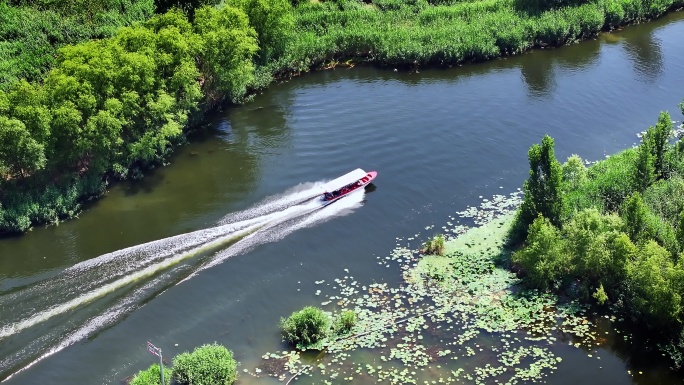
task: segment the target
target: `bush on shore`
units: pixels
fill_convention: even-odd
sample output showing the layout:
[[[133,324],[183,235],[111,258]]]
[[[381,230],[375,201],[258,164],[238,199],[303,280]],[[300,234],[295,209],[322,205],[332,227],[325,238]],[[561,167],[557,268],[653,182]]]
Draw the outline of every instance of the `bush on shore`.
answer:
[[[160,368],[159,364],[152,364],[148,369],[139,371],[132,379],[128,385],[161,385]],[[164,367],[164,377],[165,385],[170,385],[171,382],[172,372],[170,368]]]
[[[294,312],[287,318],[282,318],[280,323],[282,330],[282,334],[286,341],[293,345],[304,347],[315,344],[327,336],[329,331],[331,322],[329,316],[320,309],[312,306],[308,306],[299,311]]]
[[[201,346],[197,348],[191,353],[185,352],[175,357],[173,361],[173,376],[180,384],[195,385],[230,385],[237,379],[237,373],[236,369],[237,365],[232,352],[223,346],[214,343]]]

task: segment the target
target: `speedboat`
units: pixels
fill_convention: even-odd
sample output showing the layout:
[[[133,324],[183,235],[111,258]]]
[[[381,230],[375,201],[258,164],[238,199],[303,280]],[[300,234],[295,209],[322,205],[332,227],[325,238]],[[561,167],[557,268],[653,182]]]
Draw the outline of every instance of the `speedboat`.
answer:
[[[374,171],[367,172],[359,168],[358,168],[346,174],[327,183],[323,187],[325,191],[320,199],[327,205],[368,185],[376,178],[378,172]]]

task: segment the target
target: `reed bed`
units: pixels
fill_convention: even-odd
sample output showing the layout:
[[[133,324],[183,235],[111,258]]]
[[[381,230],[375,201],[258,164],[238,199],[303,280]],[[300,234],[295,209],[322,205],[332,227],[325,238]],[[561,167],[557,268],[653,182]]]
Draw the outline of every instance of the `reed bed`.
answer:
[[[625,24],[635,23],[660,16],[670,9],[684,5],[684,0],[604,0],[582,1],[514,0],[473,0],[469,1],[439,0],[375,0],[369,3],[353,0],[302,2],[295,9],[295,34],[279,64],[284,70],[307,71],[309,67],[344,60],[353,60],[389,66],[450,65],[472,61],[482,61],[501,56],[518,54],[533,47],[556,46],[572,43]]]

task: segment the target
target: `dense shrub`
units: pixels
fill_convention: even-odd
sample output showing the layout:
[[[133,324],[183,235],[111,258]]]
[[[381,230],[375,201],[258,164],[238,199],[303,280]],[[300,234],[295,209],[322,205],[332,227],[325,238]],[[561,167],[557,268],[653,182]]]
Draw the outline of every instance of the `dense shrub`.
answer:
[[[330,328],[330,318],[319,308],[308,306],[299,311],[293,312],[287,319],[282,318],[280,324],[282,329],[282,333],[285,340],[294,345],[304,346],[314,344],[327,336]]]
[[[36,187],[28,189],[13,189],[3,192],[2,199],[0,203],[0,233],[19,233],[27,230],[35,223],[51,223],[74,217],[79,213],[82,200],[98,197],[105,193],[106,183],[97,175],[85,175],[69,177],[59,182],[50,184],[45,187]]]
[[[426,254],[439,255],[443,255],[445,247],[445,239],[443,234],[437,234],[423,244],[421,251]]]
[[[356,323],[357,319],[356,313],[352,310],[346,310],[341,313],[336,320],[333,328],[336,334],[344,334],[350,332],[353,327]]]
[[[640,250],[635,260],[627,265],[628,286],[630,291],[629,302],[633,316],[643,321],[655,328],[671,327],[681,322],[682,299],[680,291],[684,272],[680,266],[673,263],[668,251],[653,241],[648,241]]]
[[[132,379],[128,385],[161,385],[160,368],[159,364],[152,364],[148,369],[138,372]],[[170,385],[172,374],[171,368],[164,367],[164,379],[165,385]]]
[[[175,357],[173,363],[173,376],[180,384],[197,385],[230,385],[236,380],[237,376],[236,368],[237,364],[234,358],[232,352],[223,346],[214,343],[201,346],[197,348],[191,353],[185,352]]]
[[[39,80],[54,66],[57,49],[65,45],[85,41],[89,39],[109,37],[120,27],[143,21],[154,13],[154,0],[63,1],[49,1],[0,1],[0,90],[6,89],[13,83],[20,79]]]
[[[570,263],[568,256],[563,251],[565,244],[558,229],[553,226],[548,219],[540,216],[529,226],[528,234],[525,247],[515,252],[512,257],[513,262],[519,265],[524,270],[527,275],[526,279],[532,286],[543,289],[548,289],[558,285],[560,281],[564,276]]]

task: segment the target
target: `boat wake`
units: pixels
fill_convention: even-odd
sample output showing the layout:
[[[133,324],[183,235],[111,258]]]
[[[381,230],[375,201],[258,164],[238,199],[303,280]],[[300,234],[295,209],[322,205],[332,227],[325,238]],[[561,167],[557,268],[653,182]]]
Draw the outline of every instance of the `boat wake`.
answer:
[[[362,189],[326,207],[318,197],[325,182],[301,184],[277,196],[269,197],[252,208],[225,216],[216,226],[123,249],[82,262],[66,269],[53,278],[0,293],[2,308],[0,315],[0,380],[4,380],[49,356],[112,325],[169,287],[193,278],[203,270],[216,266],[233,256],[245,253],[258,245],[279,240],[293,232],[351,212],[362,204],[364,193]]]

